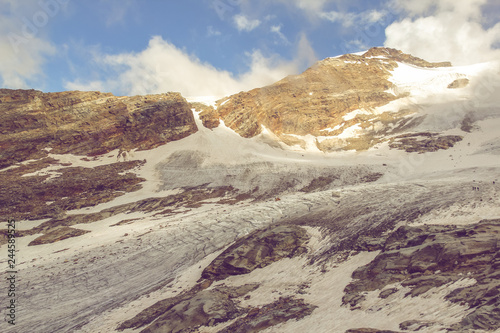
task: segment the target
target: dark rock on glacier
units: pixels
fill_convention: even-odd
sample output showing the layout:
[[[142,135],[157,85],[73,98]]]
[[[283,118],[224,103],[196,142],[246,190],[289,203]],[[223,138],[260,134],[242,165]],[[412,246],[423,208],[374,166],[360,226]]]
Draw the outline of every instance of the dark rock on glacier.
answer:
[[[250,310],[246,316],[238,319],[232,324],[217,333],[252,333],[261,331],[267,328],[292,319],[299,320],[311,314],[317,307],[306,303],[301,299],[296,299],[292,297],[284,297],[270,304]]]
[[[464,278],[475,279],[477,282],[471,286],[452,290],[445,299],[452,302],[470,306],[471,312],[459,323],[450,328],[457,331],[472,329],[494,330],[500,328],[500,249],[500,220],[483,220],[476,224],[461,226],[452,226],[434,225],[414,227],[408,226],[401,227],[389,235],[379,255],[369,264],[354,271],[353,276],[354,280],[346,287],[343,303],[355,307],[365,299],[361,292],[382,289],[386,286],[398,282],[412,290],[405,296],[415,297],[437,287],[457,281]],[[391,297],[388,290],[381,296]]]
[[[347,333],[400,333],[402,332],[398,332],[389,330],[383,330],[368,328],[358,328],[354,329],[350,329],[344,332]]]
[[[302,245],[308,240],[307,232],[301,227],[289,225],[281,225],[253,232],[247,236],[238,240],[214,260],[209,266],[205,268],[202,274],[202,278],[212,280],[222,280],[229,276],[249,273],[255,269],[264,267],[274,262],[284,258],[290,258],[306,252],[306,248]]]
[[[218,323],[227,321],[245,313],[244,309],[239,308],[233,299],[244,295],[258,288],[256,284],[233,287],[218,286],[211,289],[205,289],[208,284],[199,284],[190,290],[182,294],[175,297],[163,300],[144,310],[132,319],[125,322],[118,327],[118,331],[130,328],[138,328],[153,323],[140,332],[143,333],[183,332],[201,326],[212,326]]]
[[[405,331],[418,331],[425,328],[431,327],[435,324],[431,322],[424,322],[416,320],[409,320],[399,324],[400,329],[401,329]]]
[[[72,228],[70,227],[60,226],[53,229],[49,232],[37,238],[29,243],[28,246],[32,246],[37,245],[53,243],[68,238],[80,236],[90,232],[90,231]]]

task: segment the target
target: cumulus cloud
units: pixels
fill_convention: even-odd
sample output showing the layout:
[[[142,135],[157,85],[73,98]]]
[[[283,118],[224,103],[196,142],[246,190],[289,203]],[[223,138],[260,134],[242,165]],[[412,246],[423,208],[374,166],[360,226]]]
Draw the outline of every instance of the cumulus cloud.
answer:
[[[483,6],[494,3],[494,0],[456,0],[422,1],[392,0],[393,7],[402,10],[408,17],[389,26],[385,29],[386,37],[385,46],[397,48],[430,61],[437,61],[450,60],[454,65],[468,64],[500,59],[500,50],[498,46],[500,42],[500,22],[487,28],[483,25],[484,19]]]
[[[246,54],[249,69],[244,73],[237,75],[216,68],[157,36],[151,39],[147,48],[140,53],[126,53],[115,55],[98,55],[95,60],[97,64],[103,68],[103,72],[109,73],[114,72],[106,79],[86,82],[78,81],[65,83],[66,89],[111,91],[125,95],[160,93],[171,91],[181,92],[185,96],[199,96],[208,95],[221,97],[273,83],[287,75],[298,72],[305,65],[310,65],[315,59],[314,52],[304,34],[298,43],[298,50],[295,60],[287,61],[277,56],[266,57],[258,50]]]
[[[4,0],[0,0],[0,72],[1,86],[8,88],[27,88],[35,81],[43,76],[43,66],[48,56],[53,55],[56,51],[55,46],[45,38],[44,31],[45,26],[49,23],[50,19],[59,13],[62,8],[53,6],[48,8],[40,5],[37,1],[31,0],[22,1]]]
[[[261,21],[257,19],[252,20],[243,15],[235,15],[233,18],[235,24],[239,32],[240,31],[246,31],[248,32],[253,30],[257,28],[261,23]]]

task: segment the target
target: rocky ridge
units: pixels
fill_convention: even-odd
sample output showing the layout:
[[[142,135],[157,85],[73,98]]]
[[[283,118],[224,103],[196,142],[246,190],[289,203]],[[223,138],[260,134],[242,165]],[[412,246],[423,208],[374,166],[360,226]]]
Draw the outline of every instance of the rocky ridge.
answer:
[[[190,106],[180,94],[176,93],[128,97],[117,97],[109,93],[72,91],[56,93],[44,93],[33,90],[16,90],[0,89],[0,96],[0,168],[5,168],[19,162],[46,157],[49,152],[53,154],[72,154],[84,156],[92,156],[104,154],[117,149],[124,152],[134,149],[150,149],[187,136],[197,131]]]

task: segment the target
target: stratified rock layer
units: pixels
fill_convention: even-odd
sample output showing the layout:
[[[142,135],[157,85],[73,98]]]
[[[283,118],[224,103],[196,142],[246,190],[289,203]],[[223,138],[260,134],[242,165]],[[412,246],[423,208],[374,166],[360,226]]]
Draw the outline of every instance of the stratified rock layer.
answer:
[[[109,93],[72,91],[56,93],[44,93],[34,90],[16,90],[0,89],[0,169],[22,161],[44,157],[50,152],[55,154],[98,155],[117,149],[125,151],[136,148],[140,150],[154,148],[170,141],[181,139],[197,131],[193,115],[186,100],[179,93],[128,97],[117,97]]]

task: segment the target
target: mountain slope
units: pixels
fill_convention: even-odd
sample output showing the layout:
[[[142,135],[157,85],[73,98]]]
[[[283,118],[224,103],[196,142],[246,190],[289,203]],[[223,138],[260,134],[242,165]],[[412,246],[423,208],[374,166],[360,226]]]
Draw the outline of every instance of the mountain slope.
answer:
[[[500,187],[500,122],[498,64],[492,63],[453,68],[446,63],[432,64],[394,50],[378,48],[365,53],[326,59],[299,76],[286,78],[274,85],[214,101],[186,100],[177,94],[125,97],[96,93],[73,92],[49,94],[33,91],[2,90],[2,166],[0,180],[0,214],[17,219],[18,299],[17,325],[13,327],[2,321],[1,332],[206,332],[448,332],[494,332],[500,330],[498,311]],[[0,251],[7,253],[7,223],[1,222]]]
[[[278,136],[280,140],[290,146],[306,147],[308,141],[313,141],[315,147],[321,151],[346,150],[364,150],[399,134],[426,131],[440,131],[452,128],[449,122],[471,122],[469,110],[460,110],[464,106],[457,104],[470,99],[485,76],[495,64],[453,68],[450,63],[430,63],[393,49],[374,48],[360,55],[352,54],[320,61],[300,75],[288,77],[272,85],[237,94],[217,101],[216,107],[205,111],[201,115],[205,125],[212,128],[217,125],[219,117],[228,126],[244,137],[252,137],[262,132],[264,128]],[[452,118],[436,115],[432,108],[457,110]],[[436,125],[444,120],[449,124]]]

